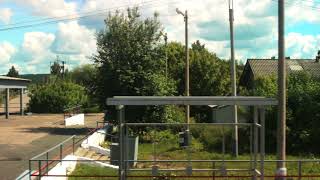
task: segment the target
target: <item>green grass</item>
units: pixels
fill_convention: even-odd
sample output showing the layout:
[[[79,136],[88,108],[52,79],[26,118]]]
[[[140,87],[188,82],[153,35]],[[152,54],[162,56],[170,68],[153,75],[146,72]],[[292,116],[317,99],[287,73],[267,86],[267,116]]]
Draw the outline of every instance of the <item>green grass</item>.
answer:
[[[236,159],[229,154],[222,155],[221,153],[217,152],[209,152],[202,149],[202,150],[193,147],[190,153],[189,153],[184,149],[179,148],[177,144],[167,143],[163,143],[160,145],[156,145],[157,159],[165,160],[169,159],[182,160],[187,159],[188,153],[192,159],[207,160],[220,160],[224,158],[228,160]],[[90,165],[81,164],[76,166],[76,170],[71,175],[117,175],[118,171],[113,169],[107,168],[103,168]],[[139,144],[139,153],[138,160],[153,160],[153,154],[154,150],[152,144],[148,143],[149,144]],[[320,175],[320,163],[302,163],[302,174],[309,175]],[[231,169],[235,168],[240,169],[247,169],[250,167],[250,163],[246,162],[229,162],[219,163],[215,163],[215,168],[220,168],[224,165],[226,168]],[[156,165],[160,166],[160,168],[178,168],[182,169],[186,167],[188,163],[184,162],[182,163],[157,163]],[[265,175],[275,175],[276,164],[275,162],[265,162]],[[298,175],[298,164],[294,162],[287,162],[288,175]],[[191,166],[195,169],[208,168],[213,168],[213,164],[204,162],[199,163],[193,162]],[[298,159],[313,159],[313,156],[292,156],[288,155],[287,159],[295,160]],[[137,168],[152,168],[153,163],[138,163]],[[152,172],[133,172],[128,175],[146,175],[150,176]],[[240,155],[237,159],[241,160],[249,160],[250,156],[247,154],[243,154],[245,155]],[[212,175],[212,172],[196,172],[192,175]],[[239,173],[231,172],[227,175],[250,175],[245,172]],[[266,160],[274,160],[276,159],[275,155],[266,155]],[[170,175],[186,175],[184,171],[178,173],[173,173]],[[72,179],[82,179],[80,178],[69,178]],[[215,175],[221,175],[223,174],[217,173]],[[138,178],[133,178],[136,180],[141,180]]]

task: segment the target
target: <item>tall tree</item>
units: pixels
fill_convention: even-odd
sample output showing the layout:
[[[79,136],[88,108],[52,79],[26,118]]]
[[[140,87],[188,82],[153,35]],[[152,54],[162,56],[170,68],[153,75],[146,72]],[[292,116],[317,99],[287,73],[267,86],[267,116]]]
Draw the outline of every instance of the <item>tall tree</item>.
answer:
[[[126,14],[118,12],[109,15],[105,21],[106,25],[104,30],[100,31],[97,36],[97,42],[98,50],[97,55],[93,56],[94,61],[98,67],[97,92],[101,101],[101,105],[105,105],[105,98],[119,95],[143,95],[147,96],[154,95],[171,95],[174,91],[174,87],[172,82],[169,78],[166,82],[164,68],[165,70],[165,60],[163,48],[159,47],[160,41],[160,36],[161,25],[156,14],[151,18],[142,19],[137,8],[128,9]],[[127,117],[141,120],[141,115],[145,121],[151,120],[151,116],[160,117],[159,113],[156,115],[153,113],[149,116],[145,116],[147,113],[142,109],[127,109],[128,111],[132,110],[132,115]]]
[[[19,73],[15,68],[13,65],[9,70],[7,74],[7,76],[12,77],[19,77]]]

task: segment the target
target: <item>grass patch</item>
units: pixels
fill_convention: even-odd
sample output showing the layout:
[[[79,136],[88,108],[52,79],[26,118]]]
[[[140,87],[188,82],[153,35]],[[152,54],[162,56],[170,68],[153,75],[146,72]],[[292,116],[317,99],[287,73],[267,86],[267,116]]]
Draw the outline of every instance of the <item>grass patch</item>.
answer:
[[[157,159],[171,159],[180,160],[187,159],[188,152],[184,149],[180,149],[177,145],[171,145],[166,143],[164,144],[159,144],[154,147],[156,147]],[[96,175],[100,176],[107,175],[107,176],[118,175],[118,171],[113,169],[94,166],[93,165],[79,164],[76,169],[71,175]],[[191,159],[208,160],[222,160],[224,156],[224,158],[228,160],[238,159],[239,160],[249,160],[250,158],[249,154],[241,155],[237,158],[235,158],[229,154],[222,155],[221,153],[204,151],[205,150],[199,151],[192,150],[190,153]],[[240,169],[250,169],[250,162],[216,162],[214,166],[212,163],[200,162],[202,163],[193,162],[191,166],[195,169],[208,168],[222,168],[223,166],[229,169],[235,168]],[[139,145],[139,153],[138,160],[153,160],[153,144],[148,143],[144,143]],[[320,175],[320,164],[315,162],[306,162],[302,164],[302,174],[307,175]],[[156,165],[160,166],[160,168],[174,168],[183,169],[189,164],[185,163],[157,163]],[[275,162],[265,162],[265,175],[275,175],[276,164]],[[298,164],[295,162],[287,162],[288,175],[298,175]],[[301,159],[311,159],[315,157],[311,156],[290,156],[290,155],[286,158],[290,160]],[[138,163],[137,168],[150,168],[154,165],[151,161],[150,163]],[[136,175],[134,176],[144,175],[151,176],[151,172],[132,172],[127,175]],[[204,176],[212,175],[212,172],[194,172],[193,175]],[[229,172],[228,175],[249,175],[249,173],[245,172]],[[184,170],[181,172],[175,172],[167,175],[175,176],[180,175],[186,175]],[[266,155],[266,160],[275,160],[277,156],[273,155]],[[85,178],[69,178],[72,179],[87,179]],[[167,174],[163,173],[159,174],[164,176]],[[223,175],[217,172],[216,175]],[[112,180],[117,178],[107,178]],[[138,178],[133,178],[136,180],[141,180]],[[258,170],[260,166],[258,162]],[[140,179],[146,179],[145,177]]]

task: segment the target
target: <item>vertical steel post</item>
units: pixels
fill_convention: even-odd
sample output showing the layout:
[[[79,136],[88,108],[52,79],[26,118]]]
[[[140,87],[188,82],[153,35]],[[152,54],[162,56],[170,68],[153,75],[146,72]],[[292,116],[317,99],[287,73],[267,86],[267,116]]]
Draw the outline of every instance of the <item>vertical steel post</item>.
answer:
[[[28,163],[29,167],[29,180],[31,180],[31,176],[32,172],[31,167],[31,160],[29,160],[29,165]]]
[[[75,150],[75,136],[73,136],[72,141],[72,153],[74,156]]]
[[[212,175],[212,180],[215,180],[215,173],[216,165],[214,160],[212,163],[212,170],[213,168]]]
[[[298,173],[299,177],[298,180],[301,180],[302,172],[302,163],[299,159],[298,164]]]
[[[59,153],[60,157],[60,162],[62,165],[62,150],[63,148],[61,143],[60,148],[60,155]]]
[[[47,175],[49,171],[49,160],[48,162],[49,157],[49,153],[47,150],[46,155],[46,171]]]
[[[23,101],[23,88],[21,88],[20,91],[20,113],[23,117],[24,114],[24,110]]]
[[[260,119],[260,126],[261,124],[260,131],[260,174],[261,172],[260,180],[264,180],[264,167],[265,151],[265,109],[266,108],[262,107],[259,109]]]
[[[6,119],[8,119],[10,114],[9,113],[9,108],[10,94],[10,89],[8,88],[6,88],[6,102],[5,100],[6,104],[5,107]]]
[[[283,176],[287,174],[287,170],[285,165],[286,155],[286,75],[285,52],[285,39],[284,35],[285,31],[285,10],[284,6],[285,0],[278,0],[278,57],[278,99],[279,103],[278,108],[278,112],[277,135],[277,159],[280,160],[277,164],[277,175],[279,175]],[[279,179],[283,179],[285,178],[281,178]]]
[[[120,106],[117,106],[119,122],[119,140],[120,156],[118,164],[119,164],[119,180],[125,180],[126,176],[125,178],[124,166],[123,168],[124,162],[123,163],[124,157],[124,144],[123,131],[124,113],[124,106],[122,105],[118,105]]]
[[[257,166],[257,162],[258,146],[258,130],[257,125],[259,116],[258,118],[258,110],[256,106],[254,106],[254,125],[253,123],[254,130],[253,128],[254,132],[253,136],[254,140],[253,143],[254,159],[254,180],[258,179],[257,178],[257,172],[256,174]]]
[[[41,170],[41,160],[38,160],[38,169],[39,167],[38,172],[38,179],[40,180],[41,178],[42,171]]]

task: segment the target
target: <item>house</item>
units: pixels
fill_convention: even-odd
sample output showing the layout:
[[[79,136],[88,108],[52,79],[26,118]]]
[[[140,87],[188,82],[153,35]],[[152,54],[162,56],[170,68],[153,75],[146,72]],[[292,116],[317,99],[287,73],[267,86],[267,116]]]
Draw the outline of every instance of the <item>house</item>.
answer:
[[[242,74],[240,77],[239,85],[245,87],[249,89],[253,88],[254,84],[253,85],[254,80],[260,77],[271,75],[276,75],[277,77],[278,67],[278,63],[277,59],[273,58],[269,59],[248,59],[246,63]],[[320,51],[318,51],[318,54],[315,59],[290,59],[290,57],[287,57],[285,61],[286,61],[287,71],[289,75],[292,72],[304,71],[314,76],[320,77]]]

